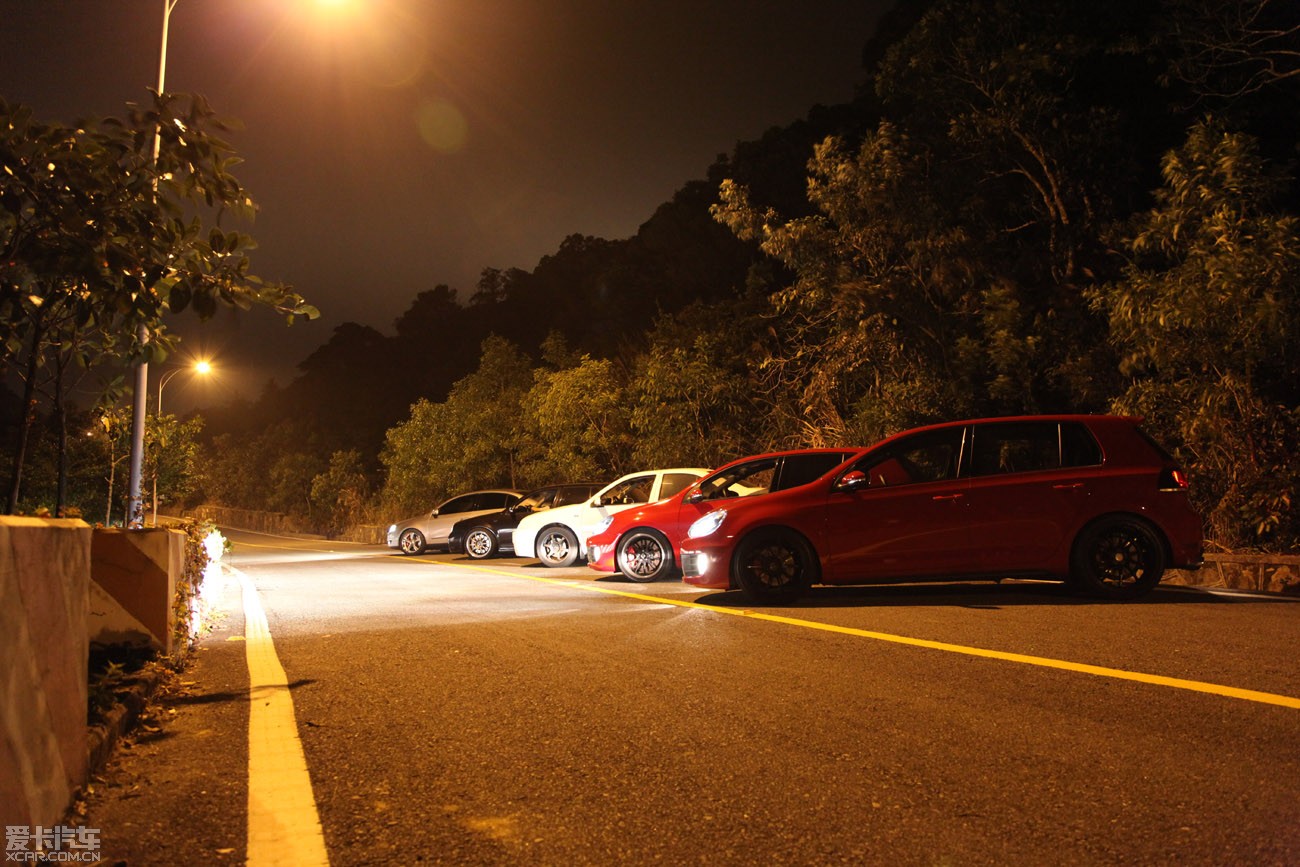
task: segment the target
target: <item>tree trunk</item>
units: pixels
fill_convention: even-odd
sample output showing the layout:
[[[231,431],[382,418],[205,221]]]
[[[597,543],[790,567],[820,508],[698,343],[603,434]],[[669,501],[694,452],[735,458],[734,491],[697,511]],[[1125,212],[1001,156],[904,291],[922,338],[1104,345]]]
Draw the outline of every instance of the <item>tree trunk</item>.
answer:
[[[33,331],[24,383],[22,402],[23,412],[19,425],[18,438],[14,451],[11,481],[5,513],[12,515],[16,511],[20,497],[22,476],[31,427],[34,421],[36,403],[35,396],[35,383],[38,366],[38,350],[41,344],[42,330],[38,322]]]
[[[54,515],[63,519],[67,493],[67,410],[62,398],[64,375],[66,360],[61,356],[56,359],[54,386],[54,401],[57,442],[57,489]]]

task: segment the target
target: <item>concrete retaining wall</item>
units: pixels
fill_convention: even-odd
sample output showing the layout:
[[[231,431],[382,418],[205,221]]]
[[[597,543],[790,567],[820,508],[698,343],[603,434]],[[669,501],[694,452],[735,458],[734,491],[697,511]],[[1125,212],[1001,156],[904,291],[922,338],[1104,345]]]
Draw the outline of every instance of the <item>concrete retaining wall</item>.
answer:
[[[54,825],[60,820],[76,788],[84,782],[87,759],[88,641],[85,629],[92,543],[92,529],[82,521],[0,516],[0,819],[6,825]]]
[[[91,643],[107,645],[125,644],[151,646],[167,657],[176,652],[176,583],[184,572],[186,534],[180,530],[160,529],[125,530],[100,528],[93,531],[91,601],[86,627]]]

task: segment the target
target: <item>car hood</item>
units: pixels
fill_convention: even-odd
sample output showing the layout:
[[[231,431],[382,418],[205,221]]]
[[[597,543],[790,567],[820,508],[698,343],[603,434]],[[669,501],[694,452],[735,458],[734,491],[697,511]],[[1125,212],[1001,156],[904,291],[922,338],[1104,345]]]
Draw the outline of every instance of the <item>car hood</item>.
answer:
[[[394,525],[400,530],[429,520],[429,516],[427,513],[410,517],[393,522]]]

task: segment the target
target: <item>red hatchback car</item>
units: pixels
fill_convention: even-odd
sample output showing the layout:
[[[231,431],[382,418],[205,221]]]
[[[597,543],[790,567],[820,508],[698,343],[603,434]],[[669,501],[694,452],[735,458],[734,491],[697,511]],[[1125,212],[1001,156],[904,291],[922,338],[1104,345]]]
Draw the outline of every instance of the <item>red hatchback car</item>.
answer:
[[[791,489],[814,481],[859,453],[861,449],[809,449],[778,452],[745,458],[726,465],[670,498],[613,515],[587,542],[588,564],[594,570],[608,572],[620,571],[631,580],[643,582],[654,581],[674,573],[680,560],[680,542],[687,528],[702,516],[737,499]]]
[[[1165,568],[1193,568],[1202,561],[1202,524],[1187,500],[1188,477],[1172,458],[1140,428],[1138,418],[1075,415],[986,419],[948,423],[902,432],[860,452],[813,483],[763,497],[725,501],[689,526],[679,554],[685,582],[711,589],[739,588],[757,603],[790,602],[810,586],[976,578],[1034,577],[1064,580],[1092,594],[1111,599],[1134,599],[1156,586]]]

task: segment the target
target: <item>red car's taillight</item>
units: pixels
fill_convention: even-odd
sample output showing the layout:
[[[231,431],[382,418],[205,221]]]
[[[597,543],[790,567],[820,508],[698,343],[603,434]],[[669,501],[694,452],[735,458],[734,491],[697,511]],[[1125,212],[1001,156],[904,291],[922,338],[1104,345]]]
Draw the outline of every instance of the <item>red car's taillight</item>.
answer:
[[[1189,488],[1190,482],[1188,475],[1182,468],[1166,468],[1161,475],[1159,485],[1160,490],[1175,491],[1184,491]]]

